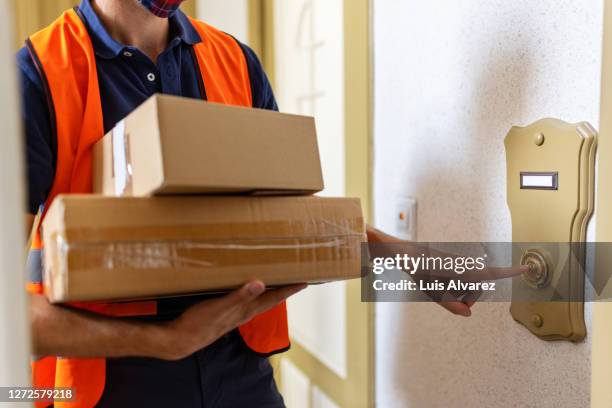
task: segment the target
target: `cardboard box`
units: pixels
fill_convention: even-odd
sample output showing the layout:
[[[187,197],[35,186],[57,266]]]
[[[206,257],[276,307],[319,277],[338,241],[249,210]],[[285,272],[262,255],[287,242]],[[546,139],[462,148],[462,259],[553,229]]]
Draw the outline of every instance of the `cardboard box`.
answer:
[[[308,197],[229,197],[207,196],[135,198],[116,198],[86,195],[59,196],[51,206],[43,223],[45,291],[51,302],[128,300],[226,290],[237,287],[252,279],[260,279],[270,286],[307,282],[313,283],[360,278],[360,245],[365,238],[361,206],[358,199]]]
[[[154,95],[124,119],[94,147],[93,171],[94,175],[94,193],[115,196],[135,196],[218,193],[275,193],[310,194],[324,189],[314,118],[284,114],[276,112],[214,104],[198,100],[165,95]]]

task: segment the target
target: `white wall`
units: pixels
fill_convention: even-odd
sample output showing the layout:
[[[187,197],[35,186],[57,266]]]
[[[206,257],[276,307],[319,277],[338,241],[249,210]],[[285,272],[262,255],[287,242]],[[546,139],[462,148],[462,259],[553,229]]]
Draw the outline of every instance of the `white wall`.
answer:
[[[30,377],[29,370],[29,338],[27,333],[28,323],[25,299],[24,248],[25,244],[23,218],[25,206],[23,196],[24,175],[22,164],[20,159],[23,155],[22,137],[18,120],[18,109],[15,74],[13,43],[10,22],[15,19],[9,12],[9,1],[0,0],[0,43],[0,133],[2,137],[2,146],[0,150],[0,332],[0,386],[28,386]]]
[[[232,35],[244,43],[248,43],[248,0],[190,0],[197,1],[197,8],[198,18]]]
[[[418,198],[418,238],[422,241],[511,241],[511,225],[505,201],[505,159],[502,140],[512,125],[523,125],[550,115],[571,122],[586,120],[598,127],[603,0],[427,0],[374,0],[375,108],[375,200],[377,225],[392,231],[395,198],[405,196]],[[377,398],[379,407],[496,407],[589,407],[591,339],[580,345],[542,342],[512,320],[506,304],[476,304],[472,319],[456,318],[433,304],[377,304]]]

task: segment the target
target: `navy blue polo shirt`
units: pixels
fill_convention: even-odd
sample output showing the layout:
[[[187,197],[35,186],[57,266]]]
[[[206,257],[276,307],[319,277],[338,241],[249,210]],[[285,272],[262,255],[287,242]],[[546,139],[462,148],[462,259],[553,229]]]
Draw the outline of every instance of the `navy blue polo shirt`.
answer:
[[[168,46],[155,62],[136,48],[116,41],[109,35],[96,14],[89,0],[83,0],[78,8],[89,33],[95,51],[104,122],[105,133],[154,93],[161,93],[201,99],[198,77],[190,48],[202,40],[184,13],[179,10],[170,19],[170,33]],[[55,145],[51,128],[47,100],[43,90],[43,83],[29,54],[24,46],[18,53],[17,58],[21,79],[22,113],[25,126],[29,204],[28,209],[33,215],[45,201],[53,183],[57,152],[51,147]],[[278,109],[270,84],[260,62],[254,52],[244,44],[239,43],[246,57],[251,81],[253,100],[253,107],[272,110]]]

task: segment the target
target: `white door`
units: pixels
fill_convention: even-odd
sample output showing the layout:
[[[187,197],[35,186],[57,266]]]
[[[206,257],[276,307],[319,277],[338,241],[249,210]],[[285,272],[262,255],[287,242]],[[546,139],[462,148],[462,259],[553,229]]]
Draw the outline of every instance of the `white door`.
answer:
[[[346,39],[349,15],[345,11],[352,6],[341,0],[274,0],[274,66],[276,94],[281,111],[314,116],[316,120],[325,184],[324,196],[356,195],[348,178],[352,175],[349,165],[353,144],[359,141],[359,137],[349,138],[346,129],[352,118],[352,108],[358,97],[351,98],[353,89],[347,89],[347,50],[353,37]],[[368,406],[370,382],[369,367],[368,306],[359,303],[359,282],[340,282],[307,289],[289,301],[289,322],[293,349],[280,363],[282,391],[288,407],[339,407]],[[358,23],[367,32],[367,11],[364,20]],[[358,1],[352,5],[358,7],[367,3]],[[361,182],[367,185],[367,168],[366,175]],[[361,325],[359,334],[354,328]],[[367,78],[362,85],[368,87]]]
[[[276,94],[280,108],[285,112],[315,116],[321,157],[326,188],[322,195],[335,196],[345,196],[344,163],[344,94],[343,19],[342,0],[284,0],[275,2],[275,18]],[[290,300],[289,305],[290,331],[294,341],[300,344],[342,378],[346,378],[346,283],[341,282],[317,287],[312,287]]]

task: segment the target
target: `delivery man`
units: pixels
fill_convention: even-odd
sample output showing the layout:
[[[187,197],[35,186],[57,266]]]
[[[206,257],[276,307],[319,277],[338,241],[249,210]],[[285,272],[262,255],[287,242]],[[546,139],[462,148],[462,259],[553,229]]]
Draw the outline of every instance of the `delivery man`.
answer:
[[[66,12],[48,27],[30,37],[18,54],[26,134],[29,192],[29,213],[26,218],[26,227],[31,228],[36,213],[48,206],[57,194],[90,193],[92,188],[91,147],[118,122],[154,93],[164,93],[228,104],[275,110],[277,106],[267,77],[253,51],[230,36],[204,23],[189,18],[178,9],[181,0],[83,0],[79,6]],[[36,235],[28,261],[30,280],[33,351],[37,355],[32,364],[34,387],[70,387],[75,395],[72,401],[55,401],[55,407],[265,407],[283,407],[283,401],[276,387],[267,356],[289,348],[284,300],[305,286],[297,286],[266,292],[263,282],[255,281],[224,297],[211,299],[193,298],[122,304],[74,305],[70,308],[50,305],[42,294],[41,242]],[[454,313],[467,316],[471,303],[457,302],[443,304]],[[371,228],[368,235],[374,243],[393,239]]]

